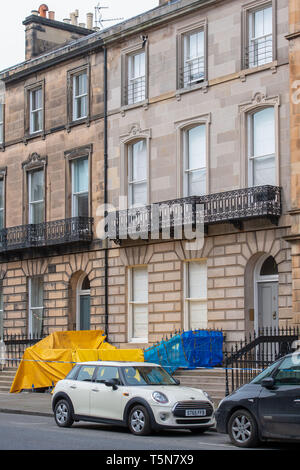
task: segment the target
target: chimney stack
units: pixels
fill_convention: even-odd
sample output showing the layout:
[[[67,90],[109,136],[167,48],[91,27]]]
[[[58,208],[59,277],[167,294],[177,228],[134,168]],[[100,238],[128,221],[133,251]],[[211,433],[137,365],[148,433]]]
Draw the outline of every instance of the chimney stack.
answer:
[[[23,25],[25,25],[25,58],[28,60],[39,56],[44,53],[65,45],[76,39],[87,36],[93,32],[93,14],[88,14],[89,25],[87,27],[83,22],[78,25],[79,11],[77,10],[71,13],[70,18],[67,18],[62,21],[55,20],[55,11],[49,11],[47,4],[41,4],[38,10],[32,10],[30,16],[23,21]]]
[[[38,12],[41,17],[46,18],[47,15],[46,14],[49,10],[48,6],[44,4],[42,4],[39,8]]]
[[[92,30],[93,28],[93,13],[87,13],[87,29],[88,29]]]

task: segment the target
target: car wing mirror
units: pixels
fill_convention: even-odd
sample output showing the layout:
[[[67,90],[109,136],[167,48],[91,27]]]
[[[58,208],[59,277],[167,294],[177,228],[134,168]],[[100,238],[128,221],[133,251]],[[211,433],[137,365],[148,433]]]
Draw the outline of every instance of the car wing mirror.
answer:
[[[261,386],[268,389],[272,389],[274,387],[275,383],[275,382],[274,378],[270,377],[266,377],[268,378],[263,379],[261,383]]]
[[[109,379],[111,380],[107,380],[103,383],[108,387],[112,387],[113,390],[117,390],[118,388],[118,387],[114,379]]]

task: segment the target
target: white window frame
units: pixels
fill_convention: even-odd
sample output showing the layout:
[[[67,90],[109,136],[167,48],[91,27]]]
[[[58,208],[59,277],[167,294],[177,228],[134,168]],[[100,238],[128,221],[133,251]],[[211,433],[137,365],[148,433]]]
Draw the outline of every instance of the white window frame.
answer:
[[[41,222],[42,224],[45,220],[45,173],[43,169],[36,169],[38,170],[33,170],[28,172],[28,222],[29,224],[33,224],[33,212],[34,214],[33,207],[36,205],[43,203],[43,222]],[[43,190],[44,188],[43,195],[43,199],[35,201],[31,200],[32,177],[35,172],[42,172],[43,174]]]
[[[78,196],[87,195],[88,197],[88,202],[90,197],[90,193],[89,189],[90,185],[90,174],[89,161],[89,157],[83,155],[83,156],[72,160],[71,163],[71,177],[72,199],[72,205],[71,209],[72,217],[79,217],[78,214]],[[88,163],[88,190],[86,191],[80,191],[76,192],[74,191],[75,179],[75,166],[78,162],[79,160],[83,160],[86,159]],[[87,218],[89,215],[89,202],[88,203],[88,211]]]
[[[146,184],[146,203],[148,203],[148,162],[147,147],[147,143],[146,139],[140,139],[137,141],[133,142],[128,145],[128,200],[129,206],[130,208],[133,204],[133,200],[134,188],[139,185],[147,183]],[[147,177],[146,179],[138,180],[134,180],[133,177],[133,148],[135,144],[136,144],[140,142],[144,142],[145,147],[146,167],[147,173]]]
[[[3,226],[2,228],[0,224],[0,230],[4,228],[5,226],[5,178],[0,176],[0,185],[2,182],[2,195],[3,207],[0,206],[0,214],[2,213]]]
[[[204,81],[206,73],[205,72],[206,63],[205,50],[205,32],[204,27],[200,29],[188,32],[183,35],[183,71],[182,69],[183,76],[183,80],[182,80],[184,88],[190,85],[196,84]],[[187,58],[187,53],[188,45],[189,43],[189,53],[190,51],[190,38],[191,36],[199,33],[203,33],[203,54],[196,56],[192,58]],[[187,80],[185,76],[185,70],[188,66],[193,67],[196,61],[200,62],[201,58],[203,61],[203,77],[192,80]],[[200,68],[200,65],[197,66]]]
[[[32,307],[31,302],[32,304],[32,281],[38,279],[42,279],[42,276],[36,276],[38,277],[33,277],[29,278],[28,283],[28,312],[29,316],[28,327],[29,336],[33,336],[33,330],[32,332],[33,326],[32,318],[33,316],[33,311],[42,310],[42,319],[44,315],[44,305],[43,305],[39,307]],[[44,296],[44,291],[43,293],[43,298]]]
[[[199,260],[189,260],[184,263],[184,329],[187,330],[193,329],[192,328],[190,316],[190,306],[191,302],[197,302],[206,305],[207,317],[206,325],[202,328],[207,330],[208,326],[208,306],[207,308],[208,303],[207,288],[206,291],[206,297],[202,298],[190,297],[189,294],[189,269],[190,263],[195,263],[204,264],[206,268],[206,275],[207,273],[207,259],[201,259]]]
[[[4,104],[0,103],[0,144],[1,146],[4,142]]]
[[[196,125],[183,130],[183,162],[184,166],[183,171],[183,175],[184,179],[183,184],[183,193],[185,197],[194,196],[191,194],[189,194],[189,176],[193,173],[198,171],[205,170],[205,190],[204,194],[207,194],[208,190],[207,183],[207,175],[208,171],[207,166],[207,144],[208,146],[207,137],[207,131],[205,123],[200,123]],[[205,167],[189,168],[188,162],[190,161],[189,154],[189,131],[196,128],[204,126],[205,131],[205,135],[206,145],[204,158],[206,163]]]
[[[72,77],[73,98],[73,102],[72,109],[73,107],[72,116],[73,121],[77,121],[88,117],[88,97],[89,93],[88,80],[88,75],[87,71],[80,71],[82,72],[74,73]],[[86,75],[86,93],[80,94],[82,95],[76,95],[76,78],[82,75]],[[77,116],[77,102],[79,99],[83,99],[84,98],[86,102],[86,114],[81,116]]]
[[[128,61],[127,66],[128,75],[127,78],[127,105],[131,105],[145,101],[146,97],[146,51],[144,50],[139,50],[132,54],[128,55],[127,60]],[[134,58],[139,55],[144,55],[144,73],[137,76],[133,75],[134,68],[133,63],[134,65]],[[144,90],[142,90],[137,92],[138,97],[135,99],[136,92],[135,91],[135,86],[136,82],[138,87],[143,86],[143,80],[144,78]],[[142,84],[142,85],[139,85],[139,81]]]
[[[253,112],[248,113],[247,120],[248,120],[247,124],[248,140],[248,187],[254,187],[254,167],[255,161],[261,159],[261,158],[272,157],[274,158],[275,176],[275,185],[277,180],[276,157],[276,117],[275,108],[272,106],[265,106],[267,107],[255,109]],[[253,123],[254,115],[267,109],[272,109],[274,114],[274,144],[275,152],[271,154],[259,155],[254,155],[254,134]]]
[[[148,343],[149,327],[149,301],[145,302],[140,301],[136,301],[132,298],[133,296],[133,276],[134,270],[140,270],[144,269],[147,273],[147,281],[148,277],[147,266],[136,266],[128,268],[128,338],[129,342],[138,344],[139,343]],[[134,327],[133,329],[134,315],[134,311],[133,307],[136,305],[143,305],[147,307],[148,316],[147,335],[142,338],[135,338],[133,335]],[[147,292],[147,298],[148,300],[149,289],[148,287]]]
[[[30,94],[29,98],[30,102],[30,134],[35,134],[42,131],[43,129],[43,112],[44,106],[43,91],[43,87],[41,86],[30,90]],[[40,108],[33,109],[33,94],[40,91],[41,93],[41,103],[42,103]],[[34,115],[41,113],[41,128],[34,130]]]
[[[275,30],[274,13],[274,9],[276,5],[273,1],[269,2],[258,3],[258,5],[248,10],[247,15],[247,30],[246,47],[248,51],[247,64],[249,69],[262,66],[273,62],[274,58],[274,46],[275,48],[274,40]],[[254,36],[255,20],[255,13],[266,10],[271,7],[272,13],[272,34],[265,34],[261,36]],[[270,38],[270,61],[265,58],[264,62],[262,59],[256,58],[255,48],[255,44],[264,38],[267,42],[267,38]]]

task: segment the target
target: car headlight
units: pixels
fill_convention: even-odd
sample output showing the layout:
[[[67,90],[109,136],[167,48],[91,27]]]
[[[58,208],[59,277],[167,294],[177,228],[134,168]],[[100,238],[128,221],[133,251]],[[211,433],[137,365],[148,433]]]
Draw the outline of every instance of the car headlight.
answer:
[[[156,402],[165,404],[166,403],[169,401],[165,394],[164,394],[161,392],[156,391],[152,393],[152,397]]]
[[[212,402],[212,398],[210,396],[207,392],[203,391],[203,393],[207,398],[208,400]]]

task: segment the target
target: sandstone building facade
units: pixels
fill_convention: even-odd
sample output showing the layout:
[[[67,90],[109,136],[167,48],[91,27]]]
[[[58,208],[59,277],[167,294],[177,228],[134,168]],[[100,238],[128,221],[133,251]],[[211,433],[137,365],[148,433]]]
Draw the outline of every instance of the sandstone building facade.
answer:
[[[246,333],[263,326],[284,326],[293,324],[291,243],[288,239],[291,228],[290,126],[289,44],[286,37],[289,31],[289,0],[182,0],[178,2],[163,2],[155,9],[100,32],[84,31],[82,37],[2,72],[0,78],[7,84],[2,123],[1,181],[2,187],[3,248],[1,254],[2,303],[2,329],[8,332],[33,332],[35,327],[46,334],[56,330],[99,328],[107,330],[110,343],[145,347],[180,329],[205,328],[223,328],[228,341],[239,341]],[[192,221],[197,217],[196,204],[202,205],[204,221],[204,241],[195,247],[184,236],[150,237],[150,206],[166,207],[180,215],[186,206],[191,208]],[[102,240],[101,222],[103,202],[109,203],[107,238]],[[129,236],[137,227],[143,238]],[[36,16],[25,21],[45,21]],[[131,206],[143,207],[132,212]]]

